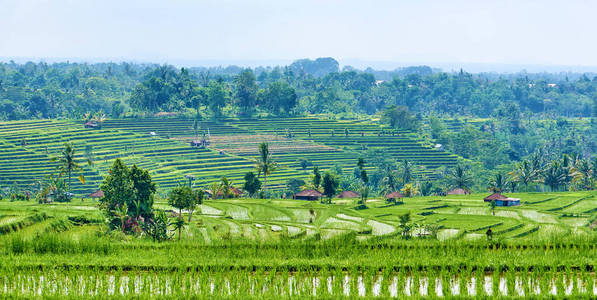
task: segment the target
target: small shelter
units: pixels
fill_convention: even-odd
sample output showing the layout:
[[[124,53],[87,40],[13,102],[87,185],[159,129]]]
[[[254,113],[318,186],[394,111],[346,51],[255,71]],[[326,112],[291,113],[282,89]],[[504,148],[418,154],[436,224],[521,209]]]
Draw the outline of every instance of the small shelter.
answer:
[[[230,189],[230,193],[236,198],[240,197],[243,194],[242,190],[239,189],[235,187],[231,187]]]
[[[176,116],[179,114],[176,112],[159,112],[154,114],[154,117],[171,117]]]
[[[335,197],[340,198],[360,198],[360,194],[356,193],[357,192],[347,190],[342,192]]]
[[[190,145],[191,147],[204,148],[210,145],[210,141],[208,140],[203,139],[201,140],[192,140],[190,143]]]
[[[490,202],[495,201],[496,206],[519,206],[520,204],[520,199],[518,198],[510,198],[505,196],[500,193],[494,193],[484,198],[484,202]]]
[[[306,200],[315,201],[320,199],[324,195],[320,192],[315,190],[308,189],[302,191],[298,193],[293,196],[293,199],[302,200]]]
[[[395,192],[397,191],[393,192],[392,192],[385,195],[386,201],[391,202],[396,202],[397,199],[400,199],[404,197],[400,192]]]
[[[235,187],[230,187],[230,194],[231,194],[233,198],[237,198],[241,196],[243,194],[242,190],[239,189]],[[212,190],[207,189],[209,190],[204,190],[204,194],[206,197],[214,199]],[[224,198],[223,191],[219,191],[215,199],[220,199]]]
[[[466,190],[461,188],[457,188],[447,192],[447,195],[466,195],[470,194],[470,192]]]
[[[99,189],[93,193],[89,194],[88,197],[93,198],[100,198],[104,197],[104,192],[100,189]]]
[[[85,129],[86,128],[93,128],[91,129],[99,128],[98,124],[91,121],[89,121],[84,124]]]

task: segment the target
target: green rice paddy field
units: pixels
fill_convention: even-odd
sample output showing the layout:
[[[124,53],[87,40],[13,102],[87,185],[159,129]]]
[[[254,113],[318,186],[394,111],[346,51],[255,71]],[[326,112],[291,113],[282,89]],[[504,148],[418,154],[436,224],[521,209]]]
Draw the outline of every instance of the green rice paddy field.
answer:
[[[597,295],[594,268],[597,261],[597,237],[592,228],[596,218],[597,198],[595,192],[566,192],[562,193],[525,193],[508,195],[521,198],[522,206],[496,209],[495,216],[479,194],[460,196],[408,198],[401,205],[389,206],[377,199],[369,199],[366,209],[356,209],[355,200],[337,199],[330,205],[297,200],[230,199],[205,201],[193,215],[193,221],[184,227],[180,242],[175,234],[170,241],[158,243],[142,237],[124,236],[115,232],[106,234],[103,217],[92,200],[58,204],[0,201],[0,295],[15,297],[81,297],[249,298],[372,297],[516,297],[525,296],[589,298]],[[408,240],[401,236],[398,216],[408,212],[412,214],[413,234]],[[434,223],[440,227],[437,239],[427,236],[424,227]],[[173,209],[159,199],[154,206],[169,211]],[[487,240],[484,233],[490,226],[495,234],[492,241]]]
[[[226,175],[236,185],[242,184],[242,178],[246,172],[253,171],[259,142],[269,142],[274,159],[281,167],[267,179],[271,188],[281,190],[289,178],[307,178],[308,172],[301,169],[299,160],[303,158],[324,170],[336,165],[348,172],[352,172],[358,158],[365,149],[379,149],[399,160],[406,159],[416,165],[416,174],[431,177],[435,176],[433,171],[442,166],[452,166],[456,164],[457,155],[434,149],[418,140],[415,134],[407,132],[389,132],[374,120],[329,120],[312,117],[298,118],[280,118],[241,120],[230,119],[219,122],[201,122],[198,136],[206,135],[212,144],[204,149],[192,148],[189,143],[194,139],[193,120],[187,119],[118,119],[105,121],[102,129],[86,129],[80,121],[57,120],[31,120],[0,123],[0,187],[17,186],[35,191],[36,182],[55,171],[56,164],[50,162],[50,158],[58,155],[65,142],[74,142],[78,162],[84,166],[88,152],[95,164],[91,167],[85,167],[84,174],[88,182],[84,185],[73,181],[73,192],[80,197],[96,190],[107,170],[115,158],[121,158],[128,164],[136,164],[149,170],[163,192],[185,180],[185,175],[195,175],[197,184],[204,187]],[[292,137],[288,138],[287,131],[292,132]]]
[[[408,132],[389,133],[374,120],[332,120],[311,117],[286,119],[228,120],[217,122],[202,122],[198,135],[209,134],[211,145],[206,149],[190,148],[189,143],[194,137],[191,119],[127,119],[106,121],[102,129],[85,129],[80,122],[64,120],[15,121],[0,123],[0,188],[14,186],[35,190],[36,182],[55,170],[50,158],[57,155],[65,142],[75,142],[78,162],[84,164],[86,148],[91,149],[94,165],[85,169],[86,184],[75,183],[73,189],[77,196],[71,203],[39,204],[33,201],[0,200],[0,298],[197,298],[208,299],[385,298],[478,298],[487,297],[592,298],[597,296],[595,269],[597,262],[597,192],[525,193],[507,194],[522,200],[520,207],[497,207],[494,213],[482,200],[487,194],[406,198],[403,204],[389,205],[380,199],[369,199],[365,209],[357,207],[356,199],[335,199],[331,205],[308,201],[277,199],[241,199],[207,200],[192,214],[192,221],[184,226],[180,239],[174,230],[170,240],[159,243],[142,236],[133,236],[107,230],[104,218],[95,201],[84,197],[96,189],[115,158],[149,169],[162,194],[169,188],[185,181],[184,175],[194,174],[200,187],[226,176],[239,186],[246,171],[253,171],[258,142],[268,141],[280,168],[267,180],[274,189],[282,189],[287,179],[308,176],[300,167],[299,158],[305,158],[324,169],[337,165],[347,172],[352,170],[363,149],[377,148],[398,159],[407,159],[417,165],[417,176],[432,176],[437,168],[456,164],[456,155],[433,149]],[[411,213],[411,235],[402,236],[399,216]],[[173,209],[159,196],[153,206],[174,216]],[[494,237],[489,242],[485,233],[491,227]]]

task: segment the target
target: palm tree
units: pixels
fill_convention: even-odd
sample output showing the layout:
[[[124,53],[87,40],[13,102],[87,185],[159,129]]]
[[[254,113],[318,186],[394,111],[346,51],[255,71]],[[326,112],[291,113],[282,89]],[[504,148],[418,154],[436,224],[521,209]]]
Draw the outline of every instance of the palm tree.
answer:
[[[194,130],[195,139],[193,140],[198,141],[198,131],[200,127],[200,125],[197,119],[195,119],[193,123],[192,129]]]
[[[180,216],[173,221],[170,223],[174,226],[174,230],[178,231],[178,239],[180,242],[181,238],[181,233],[183,226],[184,228],[185,223],[184,218],[183,220],[182,216]]]
[[[258,173],[258,177],[263,173],[264,181],[263,188],[265,193],[267,190],[267,176],[277,169],[277,164],[273,161],[270,153],[268,143],[262,142],[259,146],[259,156],[256,162],[257,162],[256,166]]]
[[[507,185],[507,181],[501,173],[496,173],[493,178],[490,179],[489,185],[490,189],[494,192],[500,193],[504,190]]]
[[[523,184],[527,189],[529,183],[534,182],[536,179],[538,174],[538,170],[534,169],[532,163],[527,160],[525,160],[516,164],[516,169],[509,173],[513,180]]]
[[[230,198],[231,194],[232,182],[227,179],[227,178],[223,176],[220,180],[220,185],[223,196],[223,198]]]
[[[68,176],[68,185],[67,190],[70,194],[71,176],[72,172],[78,171],[82,171],[82,169],[75,160],[75,149],[73,143],[64,143],[65,148],[62,151],[60,157],[55,157],[50,160],[54,162],[58,160],[59,164],[58,168],[60,172],[58,177],[60,177],[66,173]],[[85,179],[83,174],[80,174],[78,178],[84,185]],[[88,163],[91,164],[91,162],[89,159]]]
[[[554,161],[541,172],[543,179],[544,184],[550,187],[551,191],[555,191],[559,189],[560,185],[564,184],[566,175],[560,161]]]
[[[96,115],[95,114],[92,120],[98,124],[99,129],[101,129],[104,121],[108,118],[106,116],[103,112],[99,111]]]
[[[390,193],[396,191],[398,185],[398,181],[397,176],[395,171],[390,169],[391,168],[387,168],[385,176],[382,179],[382,191],[385,193]]]
[[[451,185],[455,188],[459,188],[463,189],[468,190],[472,184],[472,179],[469,175],[465,169],[465,168],[460,165],[457,165],[455,169],[451,172],[448,173],[448,179]]]
[[[407,161],[408,160],[403,160],[402,164],[401,165],[402,179],[402,183],[405,184],[409,183],[411,181],[412,177],[412,164]]]
[[[577,161],[572,169],[573,182],[581,182],[583,189],[590,189],[592,184],[593,171],[593,167],[589,161],[585,159],[582,159]]]

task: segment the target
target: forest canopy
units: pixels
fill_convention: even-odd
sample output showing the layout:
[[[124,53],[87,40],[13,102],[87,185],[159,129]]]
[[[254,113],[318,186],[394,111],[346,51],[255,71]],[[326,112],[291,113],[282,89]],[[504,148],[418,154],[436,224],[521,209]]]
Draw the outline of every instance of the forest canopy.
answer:
[[[257,113],[275,115],[332,113],[339,114],[376,114],[391,106],[407,107],[412,114],[441,116],[457,114],[461,116],[479,117],[516,118],[516,114],[526,115],[545,114],[550,116],[585,117],[596,115],[597,79],[593,74],[564,73],[560,74],[471,74],[464,71],[449,73],[423,66],[398,69],[393,71],[359,70],[346,66],[341,69],[333,58],[319,58],[315,60],[302,59],[284,67],[241,68],[236,66],[209,68],[178,68],[168,65],[122,63],[99,63],[95,64],[77,63],[0,63],[0,120],[39,118],[79,117],[87,112],[103,111],[113,117],[130,116],[167,111],[173,111],[216,118],[224,116],[247,116]]]

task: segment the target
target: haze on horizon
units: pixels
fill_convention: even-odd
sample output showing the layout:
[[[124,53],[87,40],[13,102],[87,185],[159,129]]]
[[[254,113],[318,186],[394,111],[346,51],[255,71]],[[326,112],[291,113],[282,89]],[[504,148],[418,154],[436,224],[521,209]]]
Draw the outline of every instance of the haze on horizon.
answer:
[[[549,0],[539,1],[479,1],[467,0],[377,1],[373,2],[328,0],[282,1],[271,0],[251,1],[162,1],[148,0],[144,1],[0,0],[0,27],[5,32],[0,42],[0,58],[76,58],[86,60],[124,60],[195,64],[199,62],[231,63],[270,62],[288,62],[300,58],[333,57],[344,63],[362,67],[369,63],[381,62],[439,65],[450,63],[462,64],[549,65],[597,67],[597,40],[593,38],[597,22],[594,13],[597,9],[597,2],[582,0],[558,1]]]

